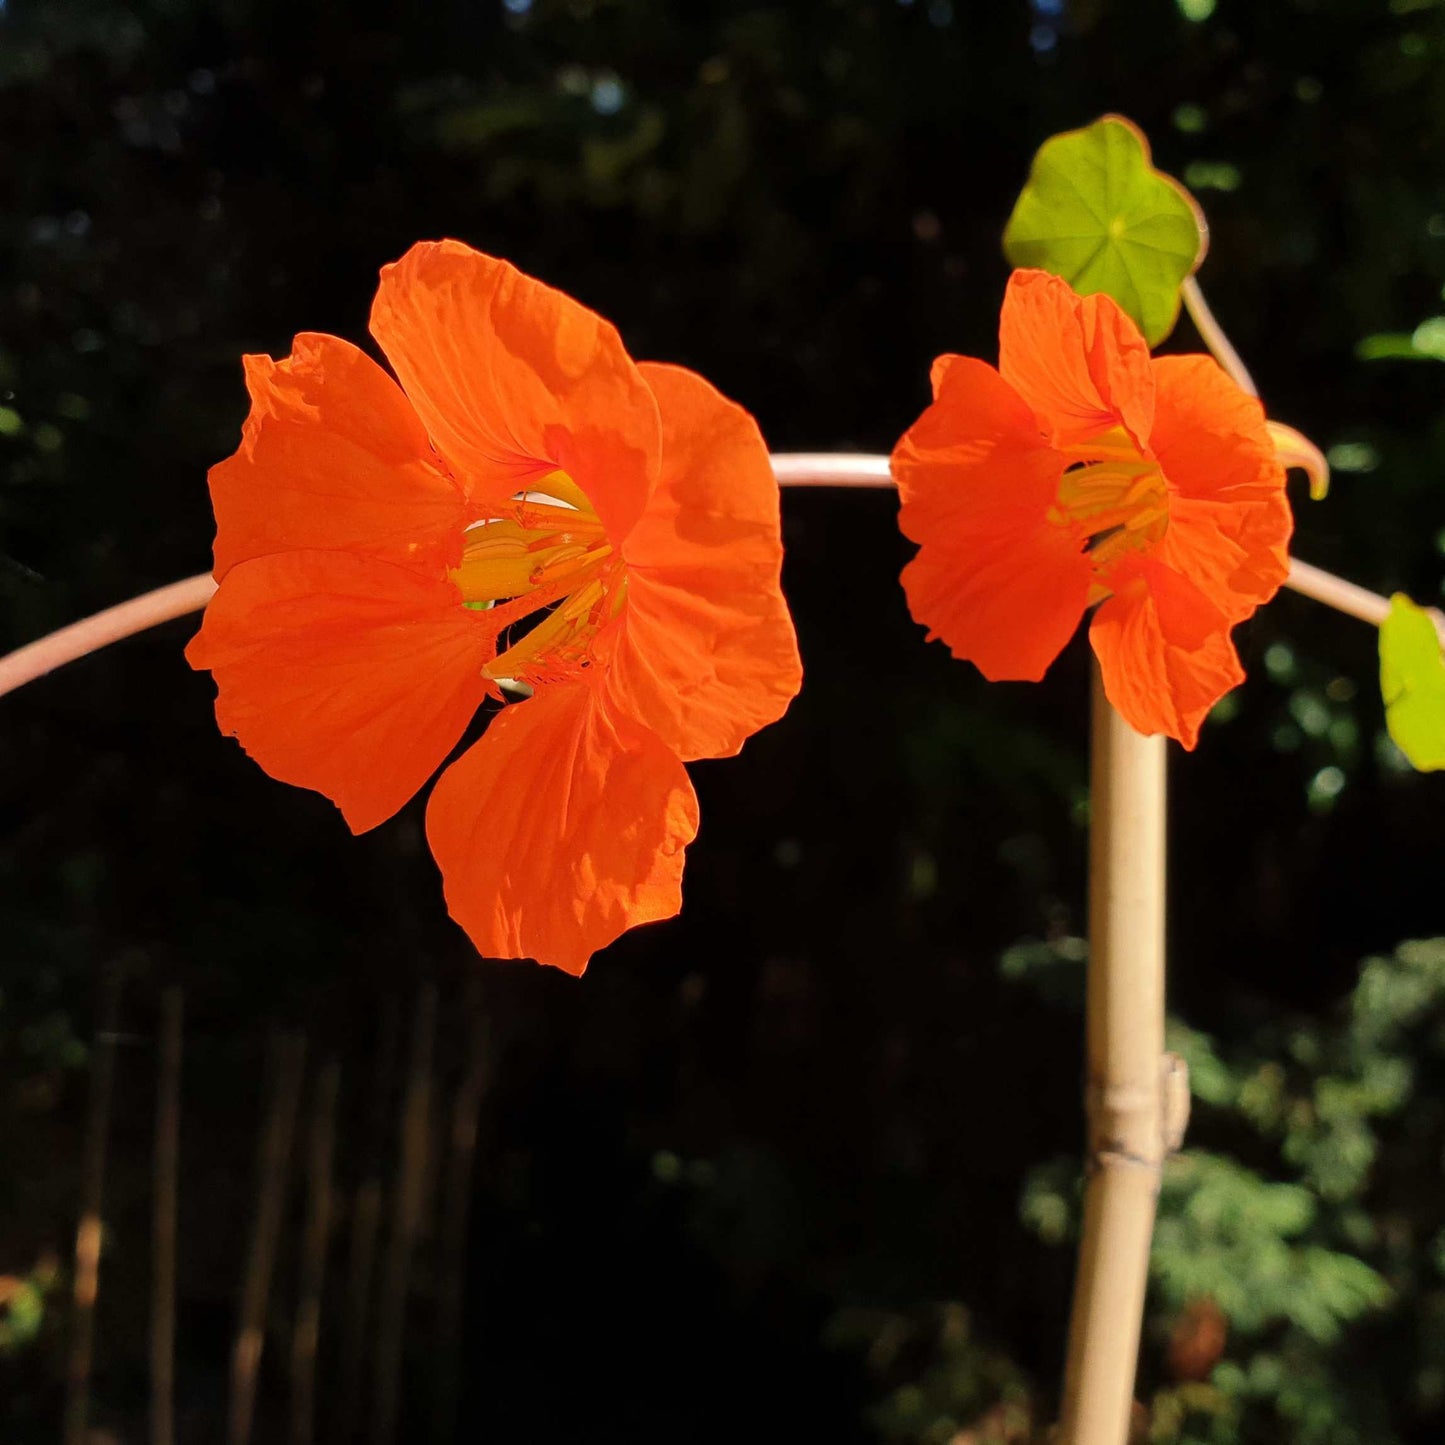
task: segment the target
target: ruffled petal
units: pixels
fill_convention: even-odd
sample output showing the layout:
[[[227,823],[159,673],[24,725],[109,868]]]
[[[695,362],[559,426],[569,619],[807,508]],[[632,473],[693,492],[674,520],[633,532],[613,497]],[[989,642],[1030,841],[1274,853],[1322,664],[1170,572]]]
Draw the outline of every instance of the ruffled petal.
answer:
[[[185,655],[193,667],[211,670],[218,687],[217,720],[273,778],[321,792],[338,805],[353,831],[362,832],[388,818],[415,793],[455,745],[487,691],[479,671],[491,653],[492,635],[479,614],[462,607],[455,587],[384,562],[343,552],[298,551],[247,561],[227,573]]]
[[[449,911],[484,956],[530,958],[581,975],[591,954],[635,925],[676,915],[680,908],[684,850],[696,835],[698,815],[695,795],[682,764],[655,734],[613,710],[601,689],[587,684],[543,688],[530,700],[505,708],[481,739],[442,775],[428,802],[427,837],[441,869]]]
[[[585,493],[617,542],[635,523],[656,481],[660,428],[653,396],[611,325],[566,295],[521,273],[511,265],[452,240],[415,244],[400,261],[384,267],[369,323],[437,448],[454,468],[471,498],[493,506],[550,471],[564,470]]]
[[[423,425],[401,390],[381,367],[348,342],[322,333],[296,336],[291,354],[280,362],[255,354],[243,359],[252,404],[238,452],[212,468],[208,477],[216,517],[215,576],[219,580],[238,562],[283,551],[315,548],[363,553],[440,576],[459,560],[467,515],[460,490],[438,465]]]
[[[1133,322],[1109,296],[1100,294],[1080,298],[1062,279],[1039,270],[1017,270],[1010,277],[1000,318],[1000,372],[1031,408],[1055,445],[1064,449],[1099,438],[1122,424],[1140,450],[1147,450],[1154,411],[1154,382],[1147,343]]]
[[[925,545],[900,575],[912,617],[929,629],[928,640],[942,638],[957,658],[973,662],[988,680],[1039,680],[1067,642],[1085,611],[1092,577],[1088,564],[1068,529],[1045,522],[1028,534],[974,534],[965,545]]]
[[[1288,540],[1293,522],[1285,499],[1232,503],[1177,496],[1170,501],[1169,528],[1154,554],[1162,562],[1196,584],[1232,624],[1243,620],[1276,594],[1288,574]]]
[[[779,584],[782,559],[778,486],[754,419],[694,373],[673,365],[643,364],[641,369],[657,398],[663,425],[662,475],[645,513],[624,544],[628,589],[625,621],[607,672],[610,695],[620,708],[652,729],[683,759],[735,755],[750,735],[780,717],[801,686],[801,667],[793,625]]]
[[[1154,361],[1159,394],[1152,443],[1170,487],[1169,528],[1155,555],[1198,585],[1231,622],[1241,621],[1274,595],[1288,574],[1288,543],[1293,528],[1284,475],[1259,402],[1243,392],[1209,356],[1180,356]]]
[[[1110,580],[1117,591],[1096,610],[1089,635],[1100,662],[1106,696],[1135,730],[1145,734],[1165,733],[1192,750],[1204,717],[1222,697],[1245,678],[1229,635],[1230,622],[1197,585],[1152,558],[1133,558],[1116,569]]]
[[[1065,460],[1044,441],[1031,410],[993,367],[973,358],[946,355],[935,361],[932,373],[936,398],[900,440],[891,457],[891,469],[900,493],[899,525],[906,536],[919,543],[943,541],[978,526],[994,530],[1028,530],[1041,520],[1055,503]]]
[[[1049,516],[1065,461],[1042,440],[1032,412],[992,367],[970,358],[947,357],[934,364],[935,401],[901,440],[891,459],[902,502],[899,521],[904,534],[921,544],[918,556],[903,570],[902,579],[913,618],[992,679],[1039,679],[1071,635],[1084,610],[1093,576],[1079,529]]]

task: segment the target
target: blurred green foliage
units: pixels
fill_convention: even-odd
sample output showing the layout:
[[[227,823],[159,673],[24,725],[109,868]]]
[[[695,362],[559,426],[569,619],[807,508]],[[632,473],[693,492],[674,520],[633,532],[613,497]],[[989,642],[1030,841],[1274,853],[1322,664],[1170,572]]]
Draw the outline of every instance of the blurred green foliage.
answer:
[[[1380,629],[1381,690],[1384,697],[1389,734],[1414,766],[1424,771],[1445,769],[1445,661],[1441,655],[1441,642],[1432,616],[1398,592],[1391,600],[1390,612]]]
[[[1210,1036],[1171,1019],[1168,1046],[1187,1061],[1195,1104],[1190,1146],[1166,1168],[1151,1264],[1152,1281],[1141,1392],[1148,1403],[1148,1439],[1158,1445],[1236,1445],[1282,1439],[1306,1445],[1385,1445],[1409,1437],[1409,1422],[1431,1419],[1445,1397],[1445,1107],[1438,1090],[1445,1073],[1445,938],[1403,943],[1393,954],[1368,959],[1337,1017],[1261,1020],[1226,1053]],[[1033,1393],[1008,1364],[968,1340],[965,1316],[951,1337],[941,1332],[918,1381],[894,1387],[888,1418],[913,1421],[892,1439],[944,1441],[1006,1403],[1024,1420],[1038,1410]],[[1002,971],[1051,1006],[1079,1008],[1085,947],[1079,938],[1016,947],[1003,956]],[[1072,1245],[1078,1225],[1078,1163],[1069,1156],[1039,1166],[1030,1173],[1019,1208],[1027,1225],[1052,1246]],[[870,1347],[892,1356],[902,1327],[884,1320]]]

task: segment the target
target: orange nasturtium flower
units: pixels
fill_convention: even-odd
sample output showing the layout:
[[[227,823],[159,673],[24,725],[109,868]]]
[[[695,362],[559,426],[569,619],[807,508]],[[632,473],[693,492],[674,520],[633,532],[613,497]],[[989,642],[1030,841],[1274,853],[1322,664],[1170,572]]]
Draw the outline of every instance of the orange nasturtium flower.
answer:
[[[485,700],[503,704],[480,739],[443,773],[427,805],[427,832],[451,913],[484,955],[533,958],[580,974],[591,954],[631,926],[677,913],[684,851],[698,829],[697,803],[683,761],[736,754],[750,734],[781,716],[801,684],[796,638],[780,588],[779,492],[754,420],[695,374],[675,366],[632,362],[613,327],[565,295],[455,241],[419,244],[383,271],[369,326],[401,384],[347,340],[303,333],[286,359],[244,358],[251,408],[237,453],[211,470],[218,590],[186,655],[218,683],[217,720],[272,777],[326,794],[358,833],[393,815],[446,759]]]
[[[900,441],[891,460],[901,497],[900,527],[921,549],[901,574],[912,616],[990,679],[1039,680],[1091,606],[1098,604],[1089,630],[1109,700],[1137,731],[1167,734],[1192,749],[1204,716],[1244,675],[1228,633],[1277,591],[1287,574],[1291,518],[1282,466],[1259,403],[1240,389],[1212,359],[1202,354],[1153,358],[1136,326],[1108,295],[1079,296],[1063,281],[1042,271],[1019,270],[1010,279],[1001,315],[999,368],[965,356],[942,356],[932,369],[934,401]]]

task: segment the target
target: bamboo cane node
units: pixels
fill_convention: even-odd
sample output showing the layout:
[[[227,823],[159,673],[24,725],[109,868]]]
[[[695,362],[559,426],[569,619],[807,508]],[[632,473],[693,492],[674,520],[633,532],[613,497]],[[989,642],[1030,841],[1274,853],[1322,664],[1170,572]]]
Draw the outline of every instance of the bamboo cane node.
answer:
[[[1138,1169],[1157,1177],[1161,1173],[1163,1160],[1159,1157],[1132,1151],[1113,1143],[1106,1143],[1091,1150],[1086,1161],[1086,1173],[1092,1174],[1100,1170]]]
[[[1154,1090],[1139,1085],[1112,1083],[1096,1079],[1088,1087],[1085,1103],[1095,1149],[1117,1146],[1124,1152],[1152,1153],[1153,1139],[1157,1133],[1161,1101]]]

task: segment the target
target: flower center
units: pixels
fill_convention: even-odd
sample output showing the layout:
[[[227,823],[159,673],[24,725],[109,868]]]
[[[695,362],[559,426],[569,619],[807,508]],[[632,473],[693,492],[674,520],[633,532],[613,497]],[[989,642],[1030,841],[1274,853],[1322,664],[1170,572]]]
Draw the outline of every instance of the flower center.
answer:
[[[592,664],[591,644],[599,630],[621,612],[626,596],[626,572],[588,498],[565,472],[556,471],[467,530],[461,565],[450,573],[467,606],[486,610],[497,637],[498,654],[481,671],[490,681],[517,680],[534,684],[573,677]]]
[[[1160,542],[1169,524],[1167,484],[1158,463],[1144,458],[1124,428],[1117,428],[1100,438],[1066,451],[1072,462],[1060,479],[1054,520],[1081,525],[1089,535],[1085,546],[1096,572],[1102,571],[1128,553],[1143,550]]]

